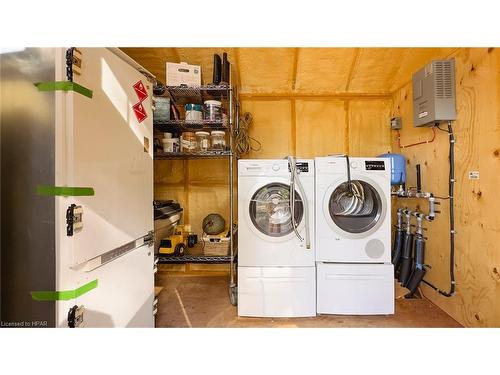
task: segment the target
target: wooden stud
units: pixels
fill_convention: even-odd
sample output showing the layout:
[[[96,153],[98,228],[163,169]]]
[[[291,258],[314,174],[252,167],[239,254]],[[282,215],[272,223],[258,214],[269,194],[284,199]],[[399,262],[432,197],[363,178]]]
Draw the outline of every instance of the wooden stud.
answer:
[[[176,47],[172,48],[172,50],[177,61],[178,64],[179,62],[180,64],[181,60],[180,54],[178,48],[174,48]]]
[[[361,53],[360,48],[355,48],[355,52],[353,57],[346,84],[345,88],[345,92],[349,92],[349,90],[352,79],[357,67]]]
[[[295,91],[297,77],[298,63],[299,58],[300,48],[296,48],[294,49],[293,64],[292,87],[292,91]]]
[[[292,99],[291,102],[291,141],[292,155],[296,155],[297,149],[297,138],[296,140],[297,134],[297,130],[296,125],[297,121],[296,116],[296,101]]]
[[[239,61],[240,58],[239,53],[239,48],[234,48],[234,63],[235,64],[231,65],[236,67],[237,83],[238,90],[241,90],[241,73]]]
[[[350,150],[349,143],[349,139],[350,121],[349,106],[350,102],[347,100],[344,101],[345,116],[345,120],[344,127],[345,125],[344,138],[344,153],[348,155]]]
[[[266,94],[254,93],[240,93],[240,99],[245,100],[264,101],[289,100],[293,99],[298,100],[330,100],[334,99],[343,100],[349,100],[353,99],[358,100],[370,100],[391,99],[392,95],[389,93],[351,93],[345,92],[343,93],[321,94],[316,94],[312,93],[308,94],[300,93],[270,93]]]

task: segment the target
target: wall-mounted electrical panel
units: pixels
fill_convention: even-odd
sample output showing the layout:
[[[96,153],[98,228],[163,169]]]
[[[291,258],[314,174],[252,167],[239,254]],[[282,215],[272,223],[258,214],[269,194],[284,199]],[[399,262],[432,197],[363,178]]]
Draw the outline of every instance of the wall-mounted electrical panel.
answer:
[[[415,127],[426,126],[432,126],[435,122],[454,120],[456,119],[455,94],[455,62],[453,58],[448,60],[435,60],[428,64],[413,75],[413,114]]]

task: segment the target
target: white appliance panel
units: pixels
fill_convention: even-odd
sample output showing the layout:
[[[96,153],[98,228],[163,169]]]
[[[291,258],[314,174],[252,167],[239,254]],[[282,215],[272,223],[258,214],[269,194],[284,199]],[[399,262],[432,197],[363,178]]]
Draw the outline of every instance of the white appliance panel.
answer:
[[[363,315],[381,315],[394,313],[394,277],[393,264],[347,264],[325,263],[318,262],[317,267],[317,313],[322,314]]]
[[[315,267],[240,267],[238,269],[238,315],[256,317],[307,317],[316,315],[315,302]]]

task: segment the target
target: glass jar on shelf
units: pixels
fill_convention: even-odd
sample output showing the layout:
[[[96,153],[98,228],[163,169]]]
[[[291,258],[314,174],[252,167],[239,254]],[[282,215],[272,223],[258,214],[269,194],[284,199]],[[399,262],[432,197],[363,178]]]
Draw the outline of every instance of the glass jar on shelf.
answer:
[[[197,149],[199,151],[205,152],[209,150],[210,146],[210,135],[208,132],[204,131],[197,131],[195,134],[196,137]]]
[[[226,132],[224,131],[219,130],[215,130],[211,132],[211,149],[217,151],[224,151],[226,148]]]
[[[183,152],[193,152],[196,150],[197,146],[196,137],[194,132],[183,132],[181,135],[180,147],[180,151]]]
[[[222,104],[220,101],[214,100],[208,100],[204,102],[203,109],[203,116],[204,120],[213,121],[221,121],[222,119]]]

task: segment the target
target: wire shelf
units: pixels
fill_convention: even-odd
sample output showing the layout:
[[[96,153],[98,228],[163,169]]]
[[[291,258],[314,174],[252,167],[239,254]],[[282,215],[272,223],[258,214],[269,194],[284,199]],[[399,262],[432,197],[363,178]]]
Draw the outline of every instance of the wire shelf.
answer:
[[[228,263],[231,259],[231,255],[223,256],[217,256],[195,255],[173,256],[167,256],[159,254],[158,257],[159,260],[158,263]]]
[[[178,130],[187,130],[191,131],[202,130],[228,130],[228,120],[215,120],[217,121],[209,120],[196,121],[190,120],[154,120],[154,125],[156,129],[161,131]]]
[[[179,86],[166,86],[166,90],[171,98],[176,104],[187,103],[202,103],[206,100],[227,100],[231,92],[232,88],[228,85],[204,85],[200,86],[189,87]]]
[[[231,151],[208,151],[206,152],[179,152],[169,153],[159,152],[155,153],[154,159],[157,160],[182,159],[206,159],[225,158],[231,156]]]

